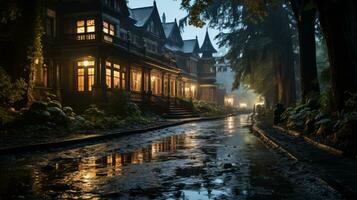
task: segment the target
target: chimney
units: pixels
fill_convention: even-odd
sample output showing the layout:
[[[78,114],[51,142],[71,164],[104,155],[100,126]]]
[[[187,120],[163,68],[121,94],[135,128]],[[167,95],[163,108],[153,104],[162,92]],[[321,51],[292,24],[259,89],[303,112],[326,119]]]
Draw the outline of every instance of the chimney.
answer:
[[[166,17],[165,13],[163,13],[162,18],[162,23],[166,23]]]

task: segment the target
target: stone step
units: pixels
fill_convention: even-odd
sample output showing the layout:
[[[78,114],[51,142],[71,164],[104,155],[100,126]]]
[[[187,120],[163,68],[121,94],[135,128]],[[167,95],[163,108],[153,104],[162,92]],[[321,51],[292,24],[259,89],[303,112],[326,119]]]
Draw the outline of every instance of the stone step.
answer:
[[[164,116],[165,118],[170,119],[179,119],[188,118],[192,118],[199,117],[199,115],[192,114],[194,115],[168,115]]]
[[[192,112],[186,111],[182,111],[180,112],[170,112],[167,114],[176,115],[182,115],[191,114],[195,114]]]

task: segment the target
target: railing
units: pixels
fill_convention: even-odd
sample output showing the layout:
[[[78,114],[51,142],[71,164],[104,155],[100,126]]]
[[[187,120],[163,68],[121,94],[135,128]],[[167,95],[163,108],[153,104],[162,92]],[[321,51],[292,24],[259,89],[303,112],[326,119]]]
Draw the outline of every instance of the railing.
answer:
[[[85,33],[83,34],[66,34],[64,38],[63,44],[70,45],[75,44],[73,45],[82,44],[88,44],[99,41],[114,45],[136,55],[141,56],[145,58],[149,58],[155,61],[163,64],[170,67],[176,68],[176,66],[174,62],[169,58],[165,57],[164,54],[147,51],[145,47],[141,47],[133,43],[129,40],[125,40],[119,37],[113,36],[105,33],[101,34],[95,33]]]

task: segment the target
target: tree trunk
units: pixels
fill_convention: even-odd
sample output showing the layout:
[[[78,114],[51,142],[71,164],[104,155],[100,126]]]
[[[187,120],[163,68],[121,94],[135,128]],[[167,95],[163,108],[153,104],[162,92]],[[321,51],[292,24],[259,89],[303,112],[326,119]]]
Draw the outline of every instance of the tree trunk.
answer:
[[[316,52],[315,29],[315,22],[316,10],[314,9],[305,11],[301,11],[298,18],[299,45],[300,49],[300,65],[301,85],[301,89],[302,101],[306,102],[310,95],[319,94],[319,85],[317,72],[316,59]]]
[[[316,1],[320,15],[321,26],[326,39],[329,57],[331,74],[332,98],[333,100],[332,105],[332,111],[339,111],[343,110],[345,106],[345,101],[351,96],[347,93],[353,93],[357,91],[357,86],[356,45],[356,38],[352,38],[356,35],[356,21],[355,23],[357,7],[355,0],[335,1],[318,0]]]

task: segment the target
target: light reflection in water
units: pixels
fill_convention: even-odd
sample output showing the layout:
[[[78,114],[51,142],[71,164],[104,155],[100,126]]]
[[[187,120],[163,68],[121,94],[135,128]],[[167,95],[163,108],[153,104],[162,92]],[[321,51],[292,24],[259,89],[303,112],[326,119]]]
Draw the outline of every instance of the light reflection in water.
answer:
[[[193,148],[197,145],[195,140],[183,135],[175,135],[163,139],[152,144],[148,146],[129,153],[123,153],[115,152],[105,156],[99,158],[94,156],[80,159],[78,163],[78,167],[76,171],[68,171],[67,176],[62,179],[64,180],[68,180],[71,182],[77,183],[76,187],[80,189],[84,193],[92,191],[96,185],[98,176],[104,176],[108,177],[119,176],[125,175],[125,166],[131,164],[141,164],[147,162],[151,162],[160,159],[160,153],[167,152],[176,152],[180,148]],[[57,168],[65,168],[66,163],[56,163]],[[195,134],[193,132],[188,134]]]
[[[226,118],[225,121],[225,129],[229,135],[232,135],[233,134],[236,127],[235,120],[235,118],[231,116],[231,117]]]

